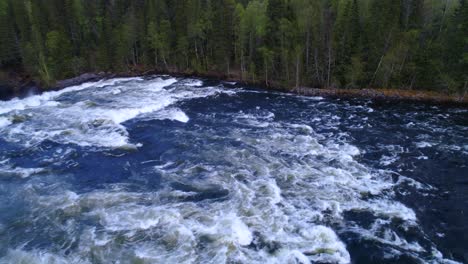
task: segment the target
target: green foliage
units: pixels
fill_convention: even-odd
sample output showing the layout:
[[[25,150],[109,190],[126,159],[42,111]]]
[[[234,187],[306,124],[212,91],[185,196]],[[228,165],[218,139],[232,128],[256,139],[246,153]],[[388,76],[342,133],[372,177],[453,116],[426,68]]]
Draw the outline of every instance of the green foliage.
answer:
[[[87,71],[126,71],[135,67],[177,71],[216,72],[233,75],[246,80],[264,81],[267,85],[280,83],[286,86],[335,86],[344,88],[377,87],[420,88],[461,93],[467,87],[468,41],[468,13],[466,0],[221,0],[129,0],[107,1],[66,0],[60,1],[0,0],[0,68],[22,67],[26,73],[47,84]]]
[[[468,2],[465,0],[461,0],[459,4],[456,8],[449,22],[449,26],[447,32],[447,40],[445,53],[446,55],[445,59],[446,64],[444,73],[447,79],[449,79],[452,85],[449,86],[449,89],[454,90],[454,87],[461,87],[463,93],[468,92],[468,88],[467,84],[468,80]]]
[[[15,43],[15,34],[13,24],[10,16],[8,12],[9,6],[7,0],[0,0],[0,65],[8,64],[9,63],[14,62],[19,54],[18,48]]]
[[[47,63],[47,67],[49,70],[50,78],[54,79],[55,76],[59,77],[69,77],[73,73],[72,66],[72,59],[73,51],[72,53],[71,43],[67,36],[61,31],[57,31],[55,30],[48,33],[46,37]]]

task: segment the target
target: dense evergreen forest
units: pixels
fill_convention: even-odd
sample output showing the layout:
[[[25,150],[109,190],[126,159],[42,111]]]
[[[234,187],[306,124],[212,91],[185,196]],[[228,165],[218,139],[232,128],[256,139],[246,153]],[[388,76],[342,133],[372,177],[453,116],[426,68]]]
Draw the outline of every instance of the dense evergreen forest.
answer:
[[[100,71],[123,72],[135,69],[143,70],[154,69],[171,72],[190,72],[202,74],[217,73],[248,81],[262,82],[268,85],[292,87],[299,86],[348,88],[379,87],[413,89],[430,89],[445,92],[460,92],[467,89],[468,59],[468,5],[466,0],[92,0],[0,0],[0,64],[3,71],[15,69],[47,85],[52,85],[55,81],[83,73]]]

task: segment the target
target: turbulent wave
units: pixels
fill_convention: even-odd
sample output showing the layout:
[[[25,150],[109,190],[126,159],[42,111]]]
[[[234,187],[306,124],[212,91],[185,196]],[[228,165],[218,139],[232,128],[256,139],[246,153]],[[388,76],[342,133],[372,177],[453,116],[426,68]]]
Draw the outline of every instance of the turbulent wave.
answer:
[[[0,128],[4,139],[11,142],[15,142],[30,146],[37,144],[45,140],[50,140],[60,143],[70,143],[85,146],[120,147],[133,146],[128,140],[128,133],[122,123],[144,114],[156,112],[161,118],[187,122],[189,119],[186,114],[176,109],[165,110],[167,107],[179,101],[200,97],[210,96],[220,90],[207,88],[195,90],[189,88],[200,84],[198,80],[188,81],[183,81],[176,87],[166,88],[176,83],[176,79],[167,77],[148,80],[140,78],[129,78],[113,79],[85,84],[67,88],[61,91],[49,92],[24,99],[16,99],[0,103]]]
[[[0,103],[0,137],[9,144],[16,144],[26,149],[38,146],[34,151],[46,156],[38,158],[45,168],[26,168],[15,165],[6,152],[1,152],[0,174],[10,181],[0,183],[1,198],[7,200],[0,211],[18,205],[25,212],[0,217],[0,236],[9,237],[0,243],[0,263],[302,263],[351,263],[353,257],[347,244],[352,236],[362,243],[369,240],[382,251],[381,260],[385,261],[407,256],[419,262],[449,263],[420,227],[417,212],[397,199],[400,189],[408,185],[423,192],[434,188],[387,169],[370,166],[361,160],[367,151],[352,145],[350,134],[339,130],[343,119],[336,112],[322,111],[319,107],[339,107],[321,98],[308,98],[279,94],[273,99],[271,94],[246,90],[226,90],[220,87],[204,87],[202,81],[159,77],[148,80],[137,78],[100,81],[24,99]],[[118,172],[129,176],[102,182],[94,186],[84,180],[88,176],[78,168],[87,166],[79,156],[91,151],[104,154],[102,162],[113,162]],[[391,158],[376,159],[379,166],[389,166],[402,156],[403,150]],[[346,109],[354,116],[372,113],[369,107],[354,108],[348,105]],[[262,99],[262,103],[248,107],[240,96],[250,96]],[[310,107],[284,116],[281,107],[298,108],[302,103]],[[58,144],[52,155],[41,146],[47,139]],[[121,154],[116,150],[131,144],[139,147],[140,151]],[[132,142],[127,125],[142,134],[140,142]],[[210,111],[211,104],[222,104],[225,111]],[[370,125],[365,119],[359,119],[360,124],[351,129]],[[429,144],[417,143],[415,148],[431,148]],[[73,145],[85,148],[75,151]],[[166,119],[179,124],[164,123]],[[104,160],[105,153],[111,161]]]

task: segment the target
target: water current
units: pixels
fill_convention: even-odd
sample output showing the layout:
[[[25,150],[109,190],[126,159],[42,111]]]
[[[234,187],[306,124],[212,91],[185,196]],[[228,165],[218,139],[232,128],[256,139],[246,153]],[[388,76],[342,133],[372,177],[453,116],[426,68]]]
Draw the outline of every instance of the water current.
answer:
[[[0,103],[0,263],[280,263],[467,263],[468,256],[468,109],[421,104],[380,102],[358,99],[329,99],[271,92],[226,82],[165,76],[103,80]]]

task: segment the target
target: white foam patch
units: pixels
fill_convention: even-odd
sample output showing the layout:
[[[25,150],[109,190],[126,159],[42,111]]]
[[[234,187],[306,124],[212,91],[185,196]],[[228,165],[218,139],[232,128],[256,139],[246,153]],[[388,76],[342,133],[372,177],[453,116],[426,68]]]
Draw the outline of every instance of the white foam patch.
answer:
[[[69,257],[69,258],[47,252],[35,251],[27,251],[19,249],[14,250],[9,250],[6,256],[0,259],[0,263],[6,263],[4,264],[12,263],[16,263],[21,264],[23,263],[32,264],[90,264],[90,261],[84,260],[78,257]]]
[[[144,230],[149,229],[156,226],[162,222],[170,221],[170,216],[165,212],[156,207],[149,207],[151,208],[135,206],[133,207],[128,207],[122,208],[118,207],[107,210],[99,210],[93,213],[100,219],[100,223],[107,229],[111,231],[131,231]]]
[[[189,122],[190,118],[186,115],[186,113],[179,109],[176,109],[173,108],[162,111],[150,116],[150,118],[164,119],[176,121],[180,122],[185,123]]]
[[[253,236],[247,225],[237,216],[233,214],[228,215],[219,217],[220,218],[215,219],[215,225],[203,228],[204,227],[200,228],[199,232],[210,237],[213,241],[217,241],[217,243],[234,243],[240,246],[247,246],[253,241]]]
[[[80,85],[68,87],[64,89],[58,91],[44,92],[43,94],[31,96],[23,99],[15,98],[11,100],[7,101],[0,101],[0,114],[4,114],[16,110],[22,110],[30,108],[38,107],[44,104],[50,103],[49,101],[54,99],[58,97],[63,94],[82,90],[90,88],[101,88],[107,86],[111,86],[123,82],[137,80],[143,80],[139,77],[134,78],[118,78],[94,82],[90,82],[84,83]]]
[[[0,117],[0,129],[7,126],[11,125],[12,123],[9,119],[4,117]]]
[[[42,173],[46,171],[45,169],[41,168],[24,168],[10,165],[8,159],[6,160],[0,161],[0,177],[8,177],[23,178],[27,178],[33,175]]]
[[[241,111],[235,116],[235,122],[244,125],[248,125],[261,128],[264,128],[269,126],[271,122],[275,117],[274,113],[268,112],[261,112],[261,114],[243,113],[245,112]],[[257,111],[259,110],[258,108]]]
[[[15,168],[10,169],[4,168],[0,168],[0,176],[6,176],[13,177],[26,178],[30,177],[32,175],[38,174],[44,172],[45,170],[41,168],[21,168],[17,167]]]
[[[371,211],[375,213],[376,215],[390,218],[394,218],[401,219],[409,223],[416,224],[416,220],[417,220],[415,212],[411,209],[398,202],[394,201],[384,200],[379,199],[361,203],[353,206],[352,210],[358,210]]]
[[[184,85],[189,86],[195,87],[199,87],[203,85],[203,81],[194,79],[189,79],[184,81]]]
[[[413,253],[420,253],[426,251],[423,247],[416,242],[409,242],[390,229],[386,228],[390,221],[378,219],[372,225],[369,229],[361,228],[356,226],[355,232],[361,234],[362,238],[368,240],[392,246],[401,250],[405,250],[409,251]]]
[[[318,96],[309,96],[293,95],[296,97],[301,99],[305,101],[321,101],[325,99],[324,97]]]
[[[189,117],[183,112],[182,111],[178,111],[173,114],[173,118],[171,119],[176,120],[180,122],[187,123],[189,121]]]
[[[210,96],[221,92],[219,88],[209,87],[203,88],[195,87],[202,81],[194,80],[187,82],[182,82],[170,89],[165,89],[178,81],[174,78],[146,80],[139,78],[126,78],[122,79],[113,79],[66,88],[60,91],[49,92],[23,99],[15,99],[5,102],[0,102],[1,113],[7,116],[0,118],[0,127],[4,127],[2,136],[5,140],[31,146],[46,140],[50,140],[66,144],[70,143],[88,147],[92,146],[117,148],[121,147],[135,149],[139,144],[129,142],[129,135],[123,123],[127,121],[146,114],[157,113],[151,117],[158,119],[168,119],[185,123],[189,121],[189,117],[179,109],[168,109],[168,107],[180,101],[195,98]],[[5,121],[7,117],[15,122]],[[65,94],[74,96],[60,97]]]
[[[416,142],[416,146],[419,148],[426,148],[434,146],[432,145],[434,144],[427,142],[423,141],[421,142]]]

